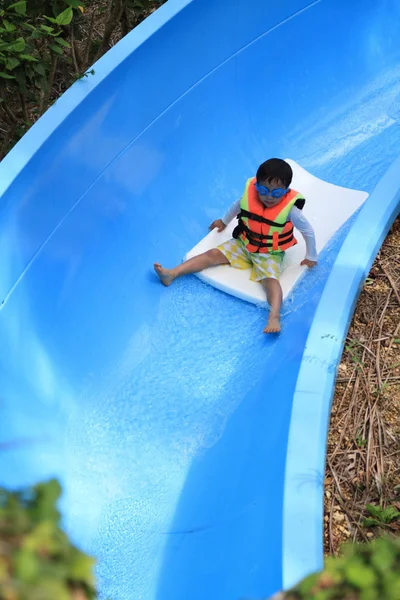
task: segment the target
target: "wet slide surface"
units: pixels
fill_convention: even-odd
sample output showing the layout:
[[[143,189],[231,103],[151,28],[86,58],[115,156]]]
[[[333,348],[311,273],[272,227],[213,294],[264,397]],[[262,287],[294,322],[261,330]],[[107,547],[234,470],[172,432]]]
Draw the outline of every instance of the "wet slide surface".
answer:
[[[264,598],[322,565],[322,496],[324,437],[336,362],[361,279],[398,209],[398,165],[389,169],[400,148],[400,48],[398,44],[399,1],[316,1],[171,0],[97,62],[94,76],[74,85],[26,135],[0,166],[0,305],[0,442],[9,445],[0,455],[0,484],[16,487],[56,475],[65,488],[62,505],[65,529],[82,549],[97,556],[100,598],[116,600],[227,600]],[[320,179],[371,194],[363,208],[336,235],[320,257],[319,267],[303,279],[283,308],[283,333],[278,340],[262,336],[266,310],[226,295],[191,277],[164,289],[151,271],[154,260],[173,265],[205,235],[209,223],[222,215],[260,163],[271,156],[288,156]],[[315,340],[330,334],[335,345],[319,352],[333,355],[317,363]],[[304,413],[301,395],[311,380],[316,389]],[[323,405],[325,414],[317,437],[311,421]],[[317,369],[326,374],[325,395],[319,394]],[[340,315],[335,335],[329,332]]]

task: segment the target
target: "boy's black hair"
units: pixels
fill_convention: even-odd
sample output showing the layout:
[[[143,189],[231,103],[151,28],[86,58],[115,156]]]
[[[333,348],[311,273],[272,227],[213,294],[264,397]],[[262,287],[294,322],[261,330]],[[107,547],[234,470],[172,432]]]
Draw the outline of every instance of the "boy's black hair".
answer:
[[[273,158],[266,161],[260,165],[257,171],[256,178],[258,183],[262,181],[266,181],[270,182],[275,179],[280,180],[286,188],[290,186],[292,180],[293,174],[292,169],[288,163],[281,159]]]

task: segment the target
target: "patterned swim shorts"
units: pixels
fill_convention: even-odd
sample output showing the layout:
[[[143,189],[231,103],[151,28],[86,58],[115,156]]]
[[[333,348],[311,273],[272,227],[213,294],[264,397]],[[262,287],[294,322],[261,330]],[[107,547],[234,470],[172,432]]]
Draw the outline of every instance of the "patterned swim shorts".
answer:
[[[263,279],[268,278],[279,280],[282,269],[284,256],[284,252],[272,252],[264,254],[254,253],[249,253],[246,249],[244,243],[240,240],[233,238],[217,247],[229,261],[231,266],[240,269],[245,269],[252,268],[250,279],[257,282]]]

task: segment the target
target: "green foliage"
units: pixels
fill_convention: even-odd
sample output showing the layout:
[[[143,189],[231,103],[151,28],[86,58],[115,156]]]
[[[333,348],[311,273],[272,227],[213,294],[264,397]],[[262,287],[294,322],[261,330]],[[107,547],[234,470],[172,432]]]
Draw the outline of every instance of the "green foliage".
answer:
[[[339,557],[329,557],[326,561],[325,568],[322,573],[312,575],[303,580],[299,585],[284,596],[288,600],[400,600],[400,540],[389,536],[376,539],[374,542],[366,544],[348,544],[343,547],[343,554]]]
[[[76,80],[77,80],[89,77],[89,75],[93,75],[95,74],[95,70],[94,69],[90,69],[90,70],[78,76],[76,76]]]
[[[368,442],[368,440],[364,438],[362,434],[362,430],[358,429],[356,434],[355,441],[358,448],[363,448],[367,446]]]
[[[42,4],[42,9],[50,10],[51,17],[39,10],[40,5],[34,2],[32,6],[24,0],[12,3],[5,0],[0,0],[0,98],[4,100],[8,95],[13,96],[16,90],[20,97],[25,120],[30,121],[30,116],[26,107],[26,101],[40,104],[39,97],[46,97],[52,84],[57,59],[63,58],[70,60],[69,56],[64,56],[66,50],[70,48],[70,44],[65,38],[67,34],[65,27],[71,23],[74,15],[74,8],[64,1],[62,7],[59,2],[47,1]]]
[[[0,0],[0,129],[7,134],[0,138],[0,160],[9,149],[60,95],[75,81],[84,80],[95,71],[90,67],[116,42],[166,1],[164,0],[20,0]]]
[[[363,366],[362,359],[362,346],[360,342],[356,339],[352,339],[345,347],[345,349],[350,355],[352,362],[355,364],[356,370],[360,370]]]
[[[383,526],[387,525],[396,520],[400,519],[400,513],[395,507],[391,506],[384,508],[368,504],[367,503],[366,508],[371,517],[364,519],[363,524],[366,527]]]
[[[60,516],[57,505],[61,490],[57,481],[53,480],[16,492],[10,492],[0,487],[0,600],[72,600],[75,592],[80,589],[80,598],[92,599],[96,598],[93,575],[94,560],[81,552],[71,544],[67,536],[60,528]]]

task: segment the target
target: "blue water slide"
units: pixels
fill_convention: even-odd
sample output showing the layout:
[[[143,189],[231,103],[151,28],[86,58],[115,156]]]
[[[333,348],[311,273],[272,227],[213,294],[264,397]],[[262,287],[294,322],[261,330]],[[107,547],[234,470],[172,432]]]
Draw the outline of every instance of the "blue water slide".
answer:
[[[26,134],[0,165],[0,444],[0,484],[15,488],[55,476],[63,483],[63,526],[78,546],[96,556],[100,598],[118,600],[262,600],[322,566],[322,505],[325,446],[336,367],[358,294],[373,259],[398,212],[400,197],[400,4],[399,0],[170,0],[94,64],[95,74],[75,83]],[[172,267],[204,236],[211,221],[221,216],[262,161],[271,156],[289,157],[321,179],[370,193],[364,207],[340,229],[320,256],[319,266],[303,279],[283,307],[283,334],[275,339],[263,335],[266,311],[218,291],[191,276],[165,289],[151,270],[155,260]]]

